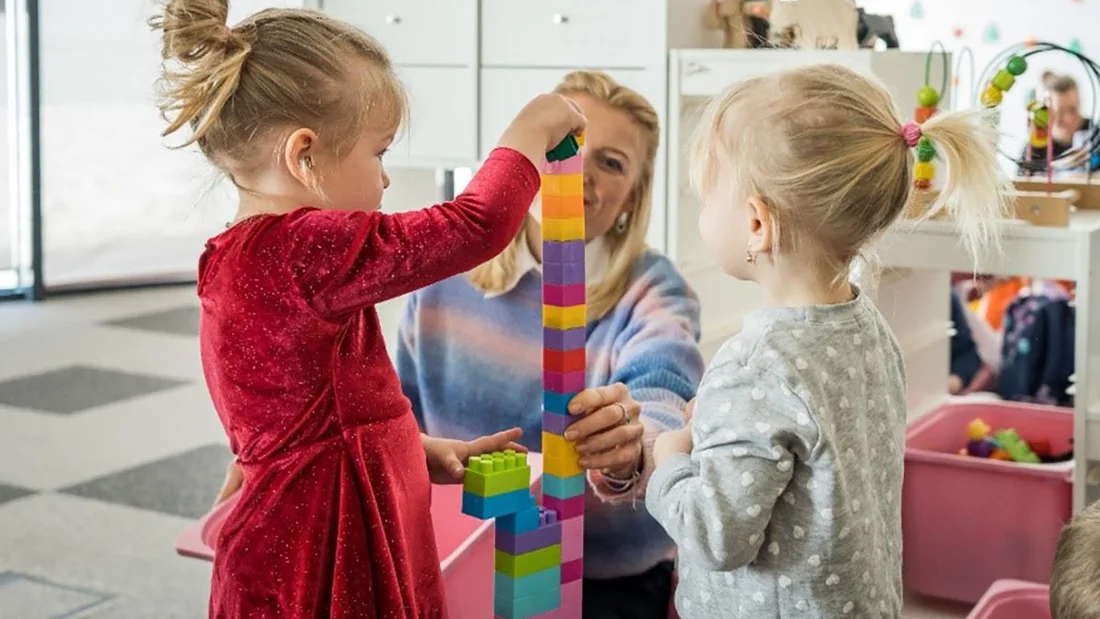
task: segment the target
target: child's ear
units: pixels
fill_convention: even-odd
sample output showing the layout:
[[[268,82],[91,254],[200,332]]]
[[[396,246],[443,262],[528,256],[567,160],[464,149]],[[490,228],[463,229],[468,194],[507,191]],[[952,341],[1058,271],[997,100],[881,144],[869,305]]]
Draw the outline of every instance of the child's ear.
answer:
[[[316,151],[317,135],[312,129],[300,128],[291,133],[286,139],[283,151],[284,157],[284,164],[291,176],[307,187],[313,187],[315,179],[313,171],[314,163],[314,155]]]
[[[764,199],[758,196],[752,196],[747,199],[746,210],[748,221],[748,251],[763,254],[771,253],[774,242],[774,219],[770,209]]]

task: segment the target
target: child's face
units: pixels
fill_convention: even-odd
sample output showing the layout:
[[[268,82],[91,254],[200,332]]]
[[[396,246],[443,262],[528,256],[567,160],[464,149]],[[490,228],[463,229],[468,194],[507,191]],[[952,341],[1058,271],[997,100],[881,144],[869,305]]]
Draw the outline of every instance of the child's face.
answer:
[[[326,208],[347,211],[373,211],[381,208],[383,191],[389,186],[390,180],[384,168],[383,157],[394,138],[394,132],[371,129],[370,124],[346,155],[335,161],[326,160],[319,176],[319,184]]]

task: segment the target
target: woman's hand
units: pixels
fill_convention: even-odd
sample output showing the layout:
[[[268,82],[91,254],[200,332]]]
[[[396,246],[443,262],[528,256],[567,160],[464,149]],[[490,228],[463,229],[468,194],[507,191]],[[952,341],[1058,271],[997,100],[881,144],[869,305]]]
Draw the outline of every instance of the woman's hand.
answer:
[[[662,433],[656,438],[653,449],[654,465],[659,466],[670,457],[677,454],[690,454],[693,448],[692,427],[692,422],[690,418],[683,428]],[[689,405],[689,409],[693,410],[694,399]]]
[[[243,472],[238,464],[234,459],[228,466],[225,481],[214,502],[215,507],[227,500],[235,493],[239,490],[243,482]]]
[[[631,398],[625,385],[618,383],[612,385],[587,389],[577,394],[569,404],[570,415],[582,416],[566,430],[565,438],[575,442],[581,466],[586,469],[599,471],[613,478],[629,479],[640,469],[643,447],[642,440],[644,428],[638,420],[642,407]]]
[[[520,452],[526,452],[525,448],[515,442],[522,436],[522,431],[519,427],[489,436],[484,436],[471,441],[435,438],[422,434],[422,441],[426,453],[430,482],[437,484],[457,484],[463,481],[467,462],[470,457],[482,455],[488,453],[510,449]]]

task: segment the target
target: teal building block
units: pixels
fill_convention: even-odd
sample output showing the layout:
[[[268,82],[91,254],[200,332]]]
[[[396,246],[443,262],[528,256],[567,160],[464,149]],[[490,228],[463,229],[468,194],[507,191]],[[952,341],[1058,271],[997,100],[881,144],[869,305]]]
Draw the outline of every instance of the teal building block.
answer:
[[[497,517],[495,525],[497,530],[515,534],[527,533],[538,529],[540,525],[540,509],[536,506],[531,506],[515,513],[505,515]]]
[[[580,474],[568,477],[561,477],[549,474],[544,474],[542,478],[542,490],[544,494],[561,499],[566,499],[584,494],[585,484],[585,474]]]
[[[484,520],[495,518],[509,514],[514,514],[535,506],[534,497],[531,493],[529,487],[510,492],[487,497],[464,491],[462,499],[462,512],[473,517]]]
[[[560,589],[561,577],[561,567],[559,565],[521,578],[514,578],[503,572],[494,572],[494,594],[498,597],[503,597],[507,599],[520,599],[555,589]]]
[[[561,587],[560,583],[535,594],[520,598],[509,599],[502,596],[494,596],[494,615],[501,619],[528,619],[559,608],[561,603]]]
[[[562,161],[570,158],[576,155],[579,151],[579,143],[574,135],[569,135],[553,149],[546,154],[546,158],[548,162]]]

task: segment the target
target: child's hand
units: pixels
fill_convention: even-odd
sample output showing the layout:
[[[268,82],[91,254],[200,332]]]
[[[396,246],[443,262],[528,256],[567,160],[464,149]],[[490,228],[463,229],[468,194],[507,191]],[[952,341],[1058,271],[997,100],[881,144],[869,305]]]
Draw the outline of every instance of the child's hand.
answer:
[[[579,135],[586,127],[586,120],[577,105],[565,97],[555,94],[544,94],[537,97],[528,103],[517,115],[498,142],[498,146],[510,148],[524,155],[537,167],[541,167],[545,159],[545,154],[554,148],[569,134]]]
[[[664,432],[658,436],[654,444],[654,465],[659,466],[666,460],[676,454],[690,454],[693,448],[692,427],[692,422],[690,418],[686,425],[681,429]]]
[[[696,398],[694,398],[688,402],[685,408],[685,412],[684,412],[686,420],[689,426],[693,419],[693,415],[696,402]]]
[[[236,461],[232,461],[227,468],[226,478],[221,489],[214,502],[215,507],[219,505],[228,499],[239,490],[243,482],[243,473]]]
[[[426,454],[430,480],[436,484],[452,484],[461,483],[464,477],[466,463],[470,457],[507,449],[511,449],[520,452],[526,452],[525,448],[515,443],[522,435],[522,430],[514,428],[489,436],[484,436],[472,441],[464,441],[438,438],[422,435],[422,441]]]

